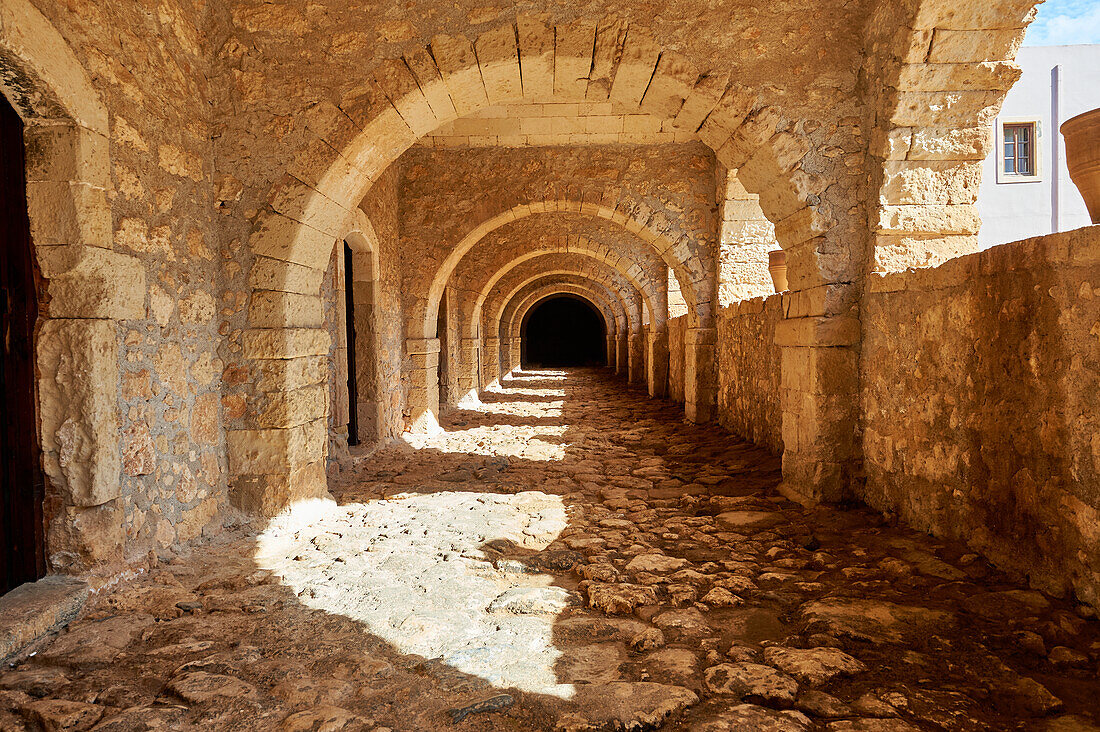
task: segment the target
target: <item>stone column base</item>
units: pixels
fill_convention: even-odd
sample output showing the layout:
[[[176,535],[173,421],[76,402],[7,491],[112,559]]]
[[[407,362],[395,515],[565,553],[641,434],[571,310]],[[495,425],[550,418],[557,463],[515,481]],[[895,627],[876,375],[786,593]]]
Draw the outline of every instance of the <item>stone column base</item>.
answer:
[[[856,347],[860,332],[859,320],[853,316],[788,318],[777,325],[775,340],[781,349],[782,376],[781,387],[783,454],[783,489],[786,494],[803,503],[832,502],[845,500],[853,495],[851,485],[857,474],[859,458],[855,438],[858,416],[858,363]]]
[[[647,346],[648,350],[647,365],[648,369],[647,378],[650,396],[663,398],[668,396],[669,376],[669,350],[667,329],[662,327],[658,332],[653,332],[649,334]]]
[[[437,416],[439,412],[439,362],[440,340],[436,338],[429,339],[407,339],[406,350],[413,363],[409,376],[410,381],[408,399],[409,416],[407,426],[408,431],[420,434],[432,434],[440,432]]]
[[[644,354],[645,347],[644,334],[640,332],[630,334],[629,342],[628,363],[628,380],[630,384],[639,384],[644,382],[645,377]]]
[[[698,424],[714,421],[716,414],[717,379],[717,328],[688,328],[685,333],[684,383],[685,395],[685,415],[690,422]]]

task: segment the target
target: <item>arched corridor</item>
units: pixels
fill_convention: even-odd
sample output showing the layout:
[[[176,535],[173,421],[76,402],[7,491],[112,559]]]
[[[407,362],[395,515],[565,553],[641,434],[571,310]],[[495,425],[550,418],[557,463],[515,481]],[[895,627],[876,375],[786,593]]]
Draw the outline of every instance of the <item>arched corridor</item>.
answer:
[[[535,304],[524,316],[521,328],[523,364],[531,367],[590,366],[602,366],[606,364],[606,325],[601,314],[583,298],[577,296],[559,295],[545,299]]]
[[[14,671],[0,672],[0,688],[31,688],[44,711],[56,690],[79,688],[92,703],[69,702],[64,713],[88,720],[123,699],[129,708],[115,723],[215,730],[248,728],[437,730],[451,727],[485,730],[611,729],[742,730],[885,729],[893,730],[1034,728],[1048,716],[1055,729],[1091,730],[1096,684],[1077,678],[1074,668],[1100,641],[1071,606],[1014,584],[963,546],[889,526],[866,509],[802,508],[775,493],[781,470],[777,458],[716,428],[685,424],[672,404],[627,391],[605,370],[519,370],[475,406],[451,412],[436,436],[414,435],[355,464],[333,481],[333,500],[300,504],[258,532],[240,531],[210,547],[174,556],[119,591],[103,593],[88,616]],[[1058,645],[1061,663],[1053,668],[1039,664],[1040,647]]]
[[[979,250],[975,200],[1006,97],[1021,73],[1014,59],[1038,0],[585,0],[351,2],[347,0],[0,0],[0,386],[0,729],[429,730],[857,730],[1100,729],[1100,440],[1100,223]],[[1051,152],[1050,188],[1061,199],[1097,190],[1064,175],[1089,168],[1087,124],[1062,144],[1052,116],[1011,128]]]

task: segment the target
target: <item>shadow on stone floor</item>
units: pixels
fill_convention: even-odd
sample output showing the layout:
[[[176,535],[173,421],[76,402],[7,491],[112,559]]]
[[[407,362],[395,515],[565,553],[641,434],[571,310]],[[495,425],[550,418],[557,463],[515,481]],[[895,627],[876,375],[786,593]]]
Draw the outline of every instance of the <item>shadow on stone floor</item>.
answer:
[[[890,526],[869,510],[804,509],[777,496],[779,459],[713,428],[685,424],[678,406],[646,397],[601,372],[580,370],[560,379],[525,371],[482,399],[494,411],[456,410],[440,417],[446,433],[423,445],[396,444],[362,459],[330,480],[335,502],[301,507],[251,535],[221,538],[97,599],[93,611],[33,657],[0,674],[0,729],[69,724],[74,729],[213,729],[515,730],[636,728],[718,730],[1092,729],[1100,636],[1096,621],[1082,619],[1071,604],[1020,588],[962,548]],[[561,400],[561,416],[540,417],[538,411]],[[560,396],[529,392],[562,389]]]

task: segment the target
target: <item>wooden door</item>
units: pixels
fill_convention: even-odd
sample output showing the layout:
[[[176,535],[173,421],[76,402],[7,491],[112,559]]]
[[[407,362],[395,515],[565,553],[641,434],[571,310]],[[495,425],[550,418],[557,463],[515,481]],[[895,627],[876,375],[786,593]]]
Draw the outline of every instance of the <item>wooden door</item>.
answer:
[[[34,356],[34,331],[38,312],[35,282],[35,270],[27,213],[23,128],[20,117],[5,99],[0,95],[0,345],[2,349],[0,356],[0,593],[43,576],[45,569],[43,506],[44,485],[40,463],[36,411]]]

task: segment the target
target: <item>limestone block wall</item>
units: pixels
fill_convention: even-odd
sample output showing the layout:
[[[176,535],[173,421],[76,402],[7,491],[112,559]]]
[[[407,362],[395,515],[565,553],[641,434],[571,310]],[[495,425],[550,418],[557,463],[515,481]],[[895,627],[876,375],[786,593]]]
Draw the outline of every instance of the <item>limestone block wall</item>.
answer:
[[[720,310],[718,321],[718,397],[717,415],[719,423],[734,433],[776,453],[783,452],[781,400],[781,350],[775,343],[775,328],[782,318],[782,295],[774,294],[766,298],[759,297],[735,303]]]
[[[684,374],[685,334],[687,326],[687,318],[685,314],[668,320],[669,364],[669,398],[678,403],[683,403],[685,399],[684,388]]]
[[[1017,242],[949,261],[937,267],[871,277],[863,303],[862,387],[863,447],[867,480],[864,495],[869,504],[920,529],[965,541],[1004,568],[1028,577],[1034,585],[1057,594],[1072,589],[1093,606],[1100,602],[1100,227],[1094,227]]]
[[[205,6],[182,0],[166,0],[153,12],[138,3],[104,4],[93,0],[5,2],[2,33],[24,33],[21,46],[2,59],[5,92],[20,112],[57,96],[64,104],[111,111],[96,119],[77,117],[75,125],[51,108],[42,115],[50,121],[39,128],[27,119],[28,186],[32,233],[51,301],[41,314],[39,408],[47,482],[47,559],[50,571],[73,572],[115,567],[196,537],[220,525],[219,511],[228,505],[224,413],[244,409],[244,400],[222,399],[233,318],[244,311],[248,297],[228,280],[239,268],[240,241],[219,236],[219,215],[214,210],[212,120],[209,57],[200,38],[210,18]],[[24,64],[41,65],[51,78],[23,77]]]

